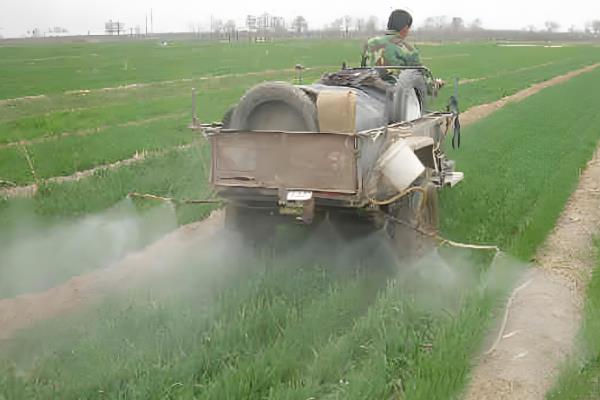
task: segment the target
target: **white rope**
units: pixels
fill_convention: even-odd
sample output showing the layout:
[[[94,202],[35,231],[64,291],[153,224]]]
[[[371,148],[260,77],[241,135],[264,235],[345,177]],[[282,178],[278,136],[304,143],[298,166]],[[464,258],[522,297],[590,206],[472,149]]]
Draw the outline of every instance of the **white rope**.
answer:
[[[488,351],[483,354],[488,355],[492,353],[503,338],[507,323],[511,307],[515,297],[519,292],[529,286],[532,282],[534,281],[530,280],[515,289],[512,293],[509,299],[508,299],[504,315],[500,330],[499,329],[498,335],[495,341]]]

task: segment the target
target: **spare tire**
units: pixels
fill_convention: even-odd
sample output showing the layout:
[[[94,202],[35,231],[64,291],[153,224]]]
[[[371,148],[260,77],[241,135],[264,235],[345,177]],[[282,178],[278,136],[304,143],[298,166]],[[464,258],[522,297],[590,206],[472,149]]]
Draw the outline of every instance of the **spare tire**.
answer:
[[[313,132],[319,132],[317,109],[315,103],[302,89],[285,82],[268,82],[256,86],[248,91],[241,99],[231,116],[229,126],[233,129],[256,130],[271,130]]]
[[[392,115],[392,122],[402,122],[409,121],[420,118],[424,114],[427,91],[427,84],[422,72],[417,70],[403,70],[397,78],[394,91],[394,105]]]
[[[231,123],[231,119],[236,106],[231,106],[225,113],[222,118],[221,124],[224,129],[230,129]]]

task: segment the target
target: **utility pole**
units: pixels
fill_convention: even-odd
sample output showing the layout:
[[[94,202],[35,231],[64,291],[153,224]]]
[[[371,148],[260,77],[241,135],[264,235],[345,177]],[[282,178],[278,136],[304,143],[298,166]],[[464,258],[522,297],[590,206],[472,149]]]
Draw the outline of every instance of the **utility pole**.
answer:
[[[145,36],[148,36],[148,17],[146,12],[145,21]]]
[[[154,33],[153,26],[153,10],[151,7],[151,31],[152,35]]]

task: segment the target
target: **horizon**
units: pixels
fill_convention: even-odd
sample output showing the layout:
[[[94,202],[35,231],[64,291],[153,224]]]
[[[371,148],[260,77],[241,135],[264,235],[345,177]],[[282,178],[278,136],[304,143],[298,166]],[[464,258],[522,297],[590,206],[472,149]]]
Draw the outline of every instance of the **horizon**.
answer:
[[[148,32],[159,33],[180,33],[197,31],[210,32],[211,21],[220,20],[224,23],[229,20],[234,20],[238,28],[244,28],[246,16],[267,14],[283,17],[288,26],[294,17],[302,14],[306,19],[310,30],[322,29],[334,20],[345,16],[366,19],[372,16],[377,18],[379,28],[383,27],[389,13],[393,8],[404,8],[413,14],[415,28],[422,27],[427,17],[461,17],[467,26],[475,20],[479,19],[483,28],[491,30],[519,30],[529,29],[544,30],[545,21],[553,21],[559,24],[556,32],[564,32],[574,29],[582,32],[586,24],[600,18],[600,2],[591,5],[583,0],[573,0],[567,8],[556,1],[548,2],[535,1],[524,4],[515,0],[507,0],[499,10],[471,0],[457,3],[451,3],[434,0],[425,5],[414,0],[400,3],[383,0],[374,0],[368,8],[363,5],[334,2],[323,3],[315,0],[307,0],[300,4],[278,2],[274,0],[259,0],[251,4],[234,2],[210,3],[198,3],[185,0],[172,0],[167,6],[155,0],[147,2],[133,1],[123,5],[116,0],[108,0],[102,4],[87,1],[59,0],[44,2],[37,0],[25,0],[15,4],[0,4],[0,36],[7,38],[31,37],[34,29],[38,29],[41,37],[58,27],[65,29],[69,36],[104,34],[104,24],[110,20],[124,23],[126,33],[132,32],[138,26],[143,33],[148,19]],[[513,9],[519,9],[521,13],[515,14]]]

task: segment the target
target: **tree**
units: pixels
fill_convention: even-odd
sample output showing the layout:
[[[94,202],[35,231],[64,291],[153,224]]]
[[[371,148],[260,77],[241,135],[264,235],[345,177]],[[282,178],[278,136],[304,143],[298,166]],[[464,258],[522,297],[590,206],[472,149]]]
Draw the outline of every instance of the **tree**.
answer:
[[[451,30],[458,31],[463,30],[465,26],[464,24],[464,20],[460,17],[453,17],[451,22],[450,27],[453,29]]]
[[[362,18],[356,18],[354,22],[355,22],[355,30],[358,32],[362,32],[365,28],[365,24],[366,26],[365,20]]]
[[[308,29],[308,25],[307,21],[304,16],[299,16],[295,17],[292,23],[292,29],[298,34],[305,33]]]
[[[474,31],[483,29],[483,24],[481,20],[482,19],[476,18],[478,19],[473,20],[469,26],[469,29]]]
[[[435,17],[430,17],[426,18],[424,24],[423,28],[426,30],[443,30],[448,28],[450,24],[449,22],[449,18],[446,16],[433,16]]]
[[[560,24],[558,22],[554,21],[546,21],[545,23],[545,27],[548,32],[553,33],[551,32],[555,32],[560,28]]]
[[[344,24],[344,22],[343,18],[337,18],[328,25],[328,29],[334,31],[341,31]]]
[[[537,28],[536,29],[535,25],[529,25],[524,28],[524,30],[525,30],[531,33],[536,32]]]
[[[367,20],[365,26],[365,31],[370,34],[375,33],[378,29],[378,18],[374,16],[370,16]]]
[[[211,16],[211,32],[218,33],[222,32],[224,26],[222,20],[218,19],[213,19]]]
[[[349,15],[345,15],[343,19],[343,24],[344,30],[347,36],[349,30],[352,23],[352,19]]]
[[[230,33],[234,33],[236,30],[236,24],[234,20],[228,20],[224,25],[223,29],[224,29],[225,32]]]
[[[595,20],[591,22],[591,28],[592,32],[596,35],[599,35],[600,33],[600,20]]]

